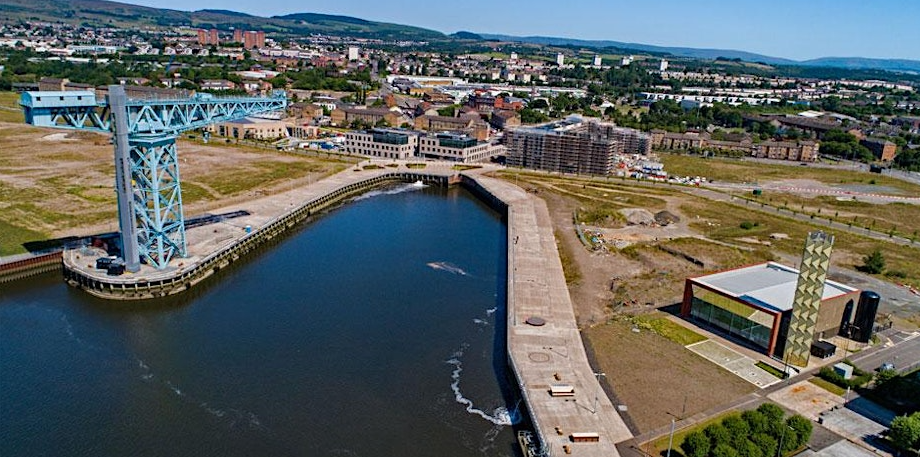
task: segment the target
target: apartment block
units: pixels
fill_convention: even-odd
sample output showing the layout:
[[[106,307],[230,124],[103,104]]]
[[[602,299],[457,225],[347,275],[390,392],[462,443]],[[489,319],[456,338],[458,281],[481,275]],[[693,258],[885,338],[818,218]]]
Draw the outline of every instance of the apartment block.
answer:
[[[347,153],[358,154],[373,157],[391,159],[408,159],[416,155],[419,143],[419,134],[411,132],[383,129],[371,129],[373,130],[348,132],[345,139],[345,145]]]
[[[625,154],[647,153],[651,147],[651,139],[649,135],[636,130],[618,127],[614,124],[600,122],[596,120],[583,120],[577,116],[536,127],[522,127],[509,130],[506,136],[506,145],[508,149],[507,162],[508,166],[537,169],[567,173],[607,175],[615,171],[620,155]]]

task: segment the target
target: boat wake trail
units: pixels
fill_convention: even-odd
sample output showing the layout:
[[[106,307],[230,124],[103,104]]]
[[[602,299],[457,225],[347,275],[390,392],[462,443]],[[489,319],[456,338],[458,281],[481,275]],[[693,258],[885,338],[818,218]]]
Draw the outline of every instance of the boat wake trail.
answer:
[[[451,376],[452,380],[451,387],[455,397],[455,401],[465,406],[466,411],[471,414],[477,415],[497,426],[510,426],[520,421],[520,415],[516,412],[511,412],[505,406],[500,406],[491,411],[490,413],[476,407],[471,399],[464,396],[460,389],[460,375],[463,370],[461,360],[464,350],[469,346],[464,344],[461,349],[452,354],[451,358],[444,362],[454,367]]]
[[[220,408],[203,401],[197,402],[170,380],[166,379],[161,381],[162,385],[178,397],[182,398],[187,402],[197,404],[197,406],[219,420],[226,423],[230,429],[246,428],[254,430],[268,431],[267,427],[263,425],[258,417],[254,413],[233,408]],[[143,360],[137,359],[138,368],[142,371],[140,376],[143,381],[153,381],[155,377],[151,369]]]
[[[418,182],[400,185],[392,188],[379,190],[374,190],[366,193],[354,198],[353,201],[360,201],[382,195],[392,195],[420,190],[429,187],[420,181]]]
[[[430,262],[425,265],[433,269],[447,272],[453,274],[463,276],[470,276],[467,272],[461,268],[449,262]]]

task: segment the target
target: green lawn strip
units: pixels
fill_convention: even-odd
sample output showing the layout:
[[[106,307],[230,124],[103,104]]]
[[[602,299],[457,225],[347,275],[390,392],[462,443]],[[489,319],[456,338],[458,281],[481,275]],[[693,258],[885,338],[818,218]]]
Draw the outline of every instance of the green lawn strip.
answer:
[[[665,338],[683,346],[685,346],[706,340],[706,337],[695,332],[672,321],[665,317],[657,317],[650,315],[638,316],[633,317],[633,321],[641,328],[646,328]]]
[[[813,377],[809,379],[811,383],[829,392],[839,396],[843,396],[847,390],[843,388],[823,379],[817,377]]]

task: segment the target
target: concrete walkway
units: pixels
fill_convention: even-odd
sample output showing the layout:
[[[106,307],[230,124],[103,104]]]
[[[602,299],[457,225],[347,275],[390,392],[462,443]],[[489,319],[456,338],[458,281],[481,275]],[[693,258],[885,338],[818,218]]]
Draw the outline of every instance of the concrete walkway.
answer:
[[[573,308],[559,258],[551,221],[545,202],[514,185],[497,179],[479,176],[476,180],[490,193],[508,204],[509,268],[508,297],[508,343],[510,359],[536,428],[553,456],[565,455],[565,445],[574,456],[618,456],[615,443],[632,437],[625,423],[603,391],[593,370],[589,364],[576,324]],[[548,391],[553,384],[566,384],[574,387],[575,397],[552,397]],[[570,434],[597,432],[601,440],[596,443],[571,443]],[[532,317],[542,318],[546,325],[534,326],[525,322]]]

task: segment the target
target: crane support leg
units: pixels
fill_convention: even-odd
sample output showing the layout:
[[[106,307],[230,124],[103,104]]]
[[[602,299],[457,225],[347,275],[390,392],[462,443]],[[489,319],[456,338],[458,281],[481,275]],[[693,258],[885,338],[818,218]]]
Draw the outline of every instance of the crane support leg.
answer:
[[[138,229],[137,238],[140,254],[148,264],[158,269],[165,269],[174,256],[185,257],[187,252],[179,170],[175,137],[169,136],[159,136],[148,138],[131,138],[130,145],[131,175],[134,182],[134,215]]]
[[[115,150],[115,161],[116,189],[118,204],[118,215],[123,257],[125,261],[126,270],[130,272],[137,272],[140,268],[137,231],[133,207],[134,201],[134,192],[132,184],[129,137],[128,116],[126,108],[127,99],[124,87],[119,85],[109,86],[108,102],[112,110]]]

